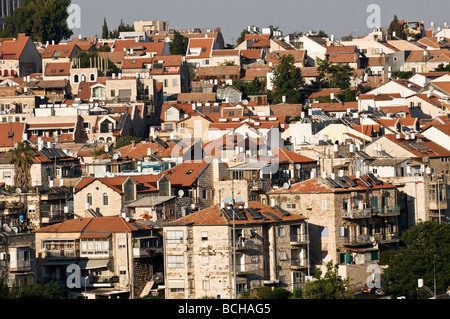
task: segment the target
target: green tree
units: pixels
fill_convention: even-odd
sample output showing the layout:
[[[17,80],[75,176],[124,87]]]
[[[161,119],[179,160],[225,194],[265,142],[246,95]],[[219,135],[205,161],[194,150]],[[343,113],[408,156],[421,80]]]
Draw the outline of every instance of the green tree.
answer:
[[[441,64],[439,64],[437,68],[431,72],[450,72],[450,63],[445,66],[444,65],[442,62]]]
[[[300,68],[299,68],[294,65],[295,59],[293,55],[289,54],[281,57],[280,62],[275,71],[274,76],[272,82],[273,86],[272,93],[273,103],[281,103],[284,95],[286,98],[286,103],[298,103],[300,100],[300,91],[301,87],[304,83]]]
[[[233,85],[243,93],[243,98],[247,98],[250,95],[260,95],[265,94],[266,88],[266,79],[255,79],[251,81],[245,81],[241,80],[235,81],[234,80]]]
[[[236,41],[236,45],[238,45],[242,43],[245,39],[245,36],[251,33],[246,29],[244,29],[241,33],[239,37]]]
[[[0,299],[11,299],[12,297],[12,295],[8,286],[2,278],[0,278]]]
[[[319,32],[317,34],[318,37],[328,38],[329,37],[327,33],[325,31],[321,30],[319,30]]]
[[[105,16],[104,21],[102,28],[102,37],[103,39],[107,39],[109,35],[109,31],[106,19],[106,18]]]
[[[10,164],[14,164],[15,173],[14,178],[14,182],[15,186],[20,187],[25,194],[30,189],[31,181],[31,172],[30,174],[31,166],[34,161],[35,156],[28,143],[24,142],[20,142],[16,144],[14,148],[9,150],[11,154]]]
[[[319,87],[335,88],[339,88],[343,90],[350,88],[350,77],[353,71],[351,67],[344,63],[334,64],[326,60],[317,59],[317,69],[319,72]]]
[[[4,18],[5,27],[1,34],[2,37],[16,37],[20,33],[24,33],[30,36],[33,41],[44,42],[53,40],[57,43],[64,39],[68,39],[73,33],[68,27],[67,22],[68,14],[67,9],[71,2],[70,0],[24,0],[19,8],[15,9],[12,16]]]
[[[430,221],[421,223],[405,232],[402,236],[401,240],[404,245],[399,250],[380,259],[388,266],[383,272],[381,276],[382,286],[386,293],[394,297],[401,296],[408,298],[429,298],[430,296],[423,291],[418,290],[418,279],[423,279],[425,285],[434,291],[434,281],[436,278],[436,293],[441,294],[445,293],[447,288],[450,284],[450,269],[448,266],[448,260],[450,260],[450,225],[446,223],[441,223],[433,221]]]
[[[130,144],[134,141],[137,144],[141,142],[141,138],[132,136],[121,136],[116,139],[116,142],[114,146],[114,150],[116,150],[122,147],[126,146]]]
[[[406,39],[406,35],[402,25],[400,24],[396,15],[394,15],[394,17],[390,24],[388,28],[387,33],[389,36],[393,37],[393,32],[395,32],[395,37],[398,38],[402,39]]]
[[[189,40],[186,36],[185,38],[180,32],[175,31],[173,40],[170,42],[169,47],[172,55],[186,55],[186,51],[188,46]]]
[[[338,277],[337,271],[338,265],[333,266],[333,262],[329,261],[326,266],[327,270],[323,278],[320,271],[316,268],[314,276],[313,275],[314,280],[306,282],[304,288],[302,292],[302,297],[305,299],[353,299],[353,294],[347,289],[350,279],[342,279]]]

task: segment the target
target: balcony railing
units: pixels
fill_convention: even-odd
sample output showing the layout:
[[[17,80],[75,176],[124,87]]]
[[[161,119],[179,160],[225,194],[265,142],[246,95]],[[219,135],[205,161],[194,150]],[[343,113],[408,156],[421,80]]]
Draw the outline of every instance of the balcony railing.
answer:
[[[290,241],[291,245],[302,244],[307,244],[309,239],[307,234],[291,234],[290,237]]]
[[[48,258],[75,258],[80,256],[79,251],[75,250],[46,250],[45,253],[45,257]]]
[[[396,216],[400,214],[400,207],[398,206],[387,206],[379,208],[378,208],[375,210],[374,211],[375,214],[379,216]]]
[[[241,240],[237,239],[234,243],[235,243],[236,250],[240,251],[243,250],[260,250],[262,247],[263,246],[259,243],[253,240]],[[233,240],[231,240],[231,245],[233,248]]]
[[[302,259],[292,259],[291,262],[291,268],[294,269],[307,268],[309,264],[307,257]]]
[[[370,208],[367,208],[363,209],[353,209],[346,211],[343,212],[343,218],[349,218],[353,219],[364,218],[370,218],[372,215],[372,211]]]
[[[345,238],[344,243],[345,244],[351,246],[366,245],[374,242],[375,239],[374,236],[367,234],[361,234],[363,235],[354,236]]]

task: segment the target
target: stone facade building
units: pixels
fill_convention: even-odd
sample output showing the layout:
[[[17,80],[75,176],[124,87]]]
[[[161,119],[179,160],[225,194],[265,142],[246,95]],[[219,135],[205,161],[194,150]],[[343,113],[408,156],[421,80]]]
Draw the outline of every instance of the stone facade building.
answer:
[[[302,285],[307,274],[309,264],[307,257],[308,237],[306,231],[305,218],[273,207],[251,201],[241,206],[234,206],[235,217],[233,229],[233,210],[217,205],[205,209],[164,225],[165,290],[165,296],[169,299],[200,298],[206,296],[221,298],[233,298],[236,288],[236,294],[245,291],[251,291],[265,285],[279,285],[291,290]],[[236,283],[233,279],[236,274]]]
[[[365,283],[368,276],[366,272],[368,266],[377,262],[380,253],[384,250],[393,250],[397,248],[399,239],[399,232],[398,221],[401,214],[397,189],[392,185],[381,181],[372,176],[346,176],[342,178],[333,175],[332,178],[313,178],[293,185],[288,189],[281,189],[269,192],[268,196],[272,206],[276,204],[294,214],[302,214],[308,218],[311,243],[310,257],[311,265],[319,267],[324,271],[326,263],[330,261],[339,265],[340,274],[345,278],[351,278],[352,283]]]

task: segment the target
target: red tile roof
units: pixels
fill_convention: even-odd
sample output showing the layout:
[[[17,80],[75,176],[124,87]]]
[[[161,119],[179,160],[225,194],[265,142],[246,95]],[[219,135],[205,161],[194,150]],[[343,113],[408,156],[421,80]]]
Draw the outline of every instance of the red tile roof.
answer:
[[[176,185],[184,187],[188,187],[192,185],[203,171],[208,165],[208,163],[204,161],[200,162],[185,162],[181,163],[170,169],[161,173],[169,179],[172,185]]]
[[[188,59],[192,59],[207,58],[211,57],[213,48],[214,40],[213,38],[193,38],[189,40],[189,42],[187,51],[189,54],[190,50],[190,49],[199,48],[201,49],[199,55],[191,55],[187,54],[186,57]]]
[[[25,47],[30,39],[30,37],[25,35],[26,34],[18,34],[18,37],[14,40],[3,41],[1,44],[0,49],[0,58],[4,60],[18,60],[21,56]]]
[[[255,219],[243,209],[237,209],[247,218],[243,220],[235,219],[235,225],[258,224],[274,223],[297,222],[303,221],[307,218],[296,214],[291,214],[288,216],[281,214],[278,210],[273,207],[259,203],[260,202],[248,201],[248,207],[253,209],[262,214],[266,218],[262,219]],[[217,226],[230,226],[234,222],[221,209],[220,205],[215,205],[181,218],[167,224],[164,226],[175,226],[187,224],[192,224],[196,226],[216,225]],[[268,212],[278,217],[276,220],[269,214],[266,213]]]
[[[357,186],[351,187],[350,184],[348,189],[334,187],[324,179],[320,177],[313,178],[308,180],[293,184],[289,189],[281,189],[270,191],[269,194],[288,193],[338,193],[342,192],[363,191],[378,189],[395,188],[395,186],[381,181],[381,185],[377,185],[373,182],[366,176],[361,176],[372,186],[370,187],[366,186],[363,182],[354,175],[348,176],[351,180],[357,184]]]
[[[59,44],[55,45],[49,45],[45,50],[43,56],[42,54],[42,58],[51,58],[56,54],[54,53],[60,52],[59,58],[63,58],[70,57],[75,49],[79,49],[81,50],[78,45],[74,44]]]
[[[413,139],[405,140],[406,135],[400,133],[400,139],[397,139],[396,134],[385,134],[384,136],[388,139],[404,149],[408,151],[418,158],[422,158],[426,156],[430,158],[450,157],[450,151],[445,148],[421,135],[416,134],[414,141]]]
[[[0,147],[14,147],[15,143],[21,142],[23,137],[25,127],[25,123],[0,123]],[[12,133],[12,135],[10,138],[10,133]]]
[[[104,233],[123,232],[134,231],[144,229],[150,229],[152,228],[139,223],[137,227],[135,222],[128,222],[123,218],[119,216],[110,216],[106,217],[78,218],[34,230],[33,233],[83,233],[90,234],[98,232],[99,233]]]
[[[159,179],[159,175],[131,175],[133,176],[121,175],[123,176],[109,177],[100,178],[90,177],[83,177],[77,184],[74,189],[74,194],[80,191],[95,181],[98,181],[109,187],[118,193],[123,195],[122,185],[128,177],[129,177],[138,184],[140,184],[143,186],[137,188],[137,193],[143,193],[157,191],[156,184],[157,180]]]
[[[274,157],[279,159],[279,162],[298,163],[308,163],[317,162],[317,161],[313,159],[285,149],[279,148],[277,148],[273,150],[273,155]]]
[[[71,62],[63,62],[65,63],[60,62],[56,62],[54,63],[51,62],[47,63],[46,68],[44,71],[44,75],[47,76],[70,76]]]

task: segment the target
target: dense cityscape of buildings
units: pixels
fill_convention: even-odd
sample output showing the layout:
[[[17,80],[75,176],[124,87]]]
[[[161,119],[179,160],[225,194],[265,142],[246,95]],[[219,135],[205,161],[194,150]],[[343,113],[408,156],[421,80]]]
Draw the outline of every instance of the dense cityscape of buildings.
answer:
[[[167,21],[135,21],[133,31],[120,33],[119,38],[76,37],[61,43],[34,43],[26,33],[12,39],[0,39],[0,274],[10,287],[57,281],[66,286],[70,278],[69,265],[80,268],[80,286],[71,289],[71,298],[136,298],[152,295],[173,299],[212,297],[228,299],[263,286],[279,286],[291,291],[302,287],[317,266],[322,272],[329,261],[337,264],[341,278],[351,278],[350,288],[358,292],[372,274],[366,270],[377,263],[381,253],[398,249],[401,234],[413,226],[431,220],[447,223],[450,213],[448,208],[450,161],[450,71],[435,71],[450,64],[450,28],[425,28],[423,24],[399,20],[414,35],[402,40],[379,28],[366,35],[338,40],[331,36],[293,33],[284,35],[272,29],[249,27],[242,42],[231,47],[224,42],[220,28],[175,30],[189,40],[184,54],[172,54],[170,44],[176,34]],[[292,56],[304,79],[297,103],[272,102],[273,81],[284,56]],[[351,67],[348,89],[318,85],[324,77],[319,61]],[[15,181],[14,151],[23,142],[32,150],[29,185],[23,189]],[[263,89],[257,94],[245,90],[245,85],[262,83]],[[7,8],[17,1],[2,1],[2,13]],[[349,90],[355,99],[342,98]]]

